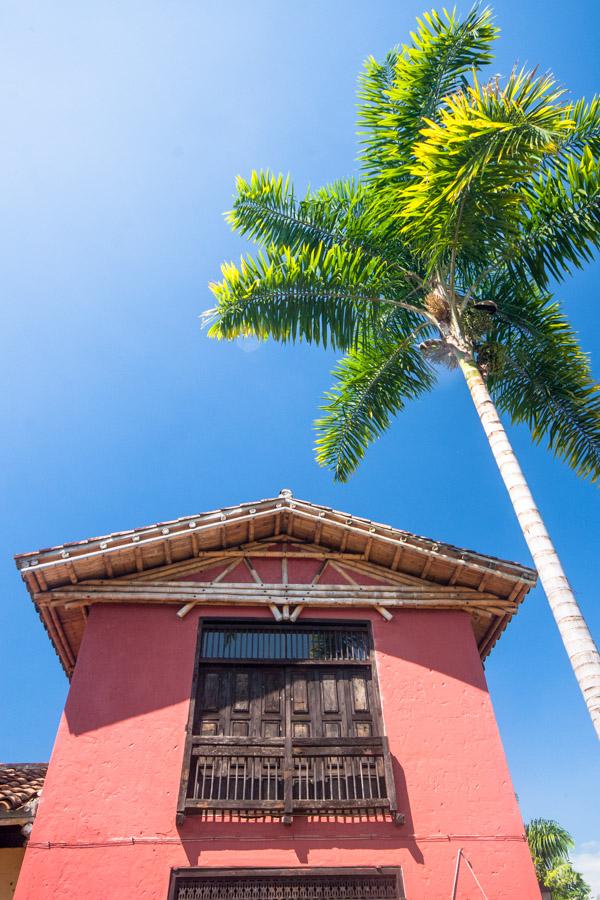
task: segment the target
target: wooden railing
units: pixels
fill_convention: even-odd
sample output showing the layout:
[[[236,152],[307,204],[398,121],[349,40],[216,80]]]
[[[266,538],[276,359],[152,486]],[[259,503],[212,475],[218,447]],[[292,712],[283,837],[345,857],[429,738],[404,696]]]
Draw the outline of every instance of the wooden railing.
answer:
[[[352,814],[385,811],[398,823],[403,819],[398,813],[388,742],[386,737],[301,739],[281,738],[257,739],[234,737],[207,737],[193,736],[185,812],[226,810],[249,815],[274,815],[289,823],[293,814]]]

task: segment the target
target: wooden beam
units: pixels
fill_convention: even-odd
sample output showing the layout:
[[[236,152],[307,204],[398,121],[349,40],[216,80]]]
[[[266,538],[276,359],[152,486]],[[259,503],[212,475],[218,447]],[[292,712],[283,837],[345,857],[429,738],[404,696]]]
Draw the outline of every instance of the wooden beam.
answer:
[[[390,621],[393,617],[392,613],[386,608],[380,605],[376,605],[375,608],[386,621]]]
[[[52,603],[59,599],[71,600],[98,597],[105,599],[162,599],[165,603],[171,598],[193,597],[199,599],[208,594],[235,597],[239,595],[255,594],[263,596],[286,597],[310,595],[321,596],[347,596],[383,599],[416,598],[442,600],[470,600],[478,605],[490,604],[515,609],[517,605],[515,601],[508,601],[491,593],[479,592],[471,588],[450,587],[443,585],[366,585],[309,584],[302,583],[283,585],[279,583],[263,583],[256,572],[255,585],[244,582],[224,582],[216,579],[211,582],[122,582],[101,581],[82,583],[76,586],[68,585],[49,591],[33,594],[37,603]]]
[[[84,559],[94,558],[109,553],[114,553],[142,547],[150,544],[184,538],[189,531],[185,526],[180,526],[177,530],[173,530],[168,534],[154,534],[149,537],[142,537],[140,533],[134,534],[130,539],[125,538],[122,544],[115,540],[109,549],[99,549],[78,553],[71,558],[74,563]],[[222,519],[226,519],[227,524],[239,524],[252,518],[256,519],[274,514],[271,507],[252,514],[233,515],[229,518],[222,513],[219,515],[219,519],[196,526],[195,531],[201,532],[223,528]],[[20,571],[36,571],[65,565],[65,558],[47,560],[25,567]],[[148,530],[156,531],[158,526]],[[210,514],[214,518],[216,514]]]
[[[69,666],[73,669],[75,665],[75,657],[70,646],[62,624],[54,608],[50,607],[48,611],[58,637],[58,644],[62,649]]]
[[[211,582],[214,584],[221,582],[226,576],[231,571],[239,565],[239,560],[236,559],[223,569],[223,571]],[[197,604],[195,600],[192,602],[188,603],[177,612],[178,617],[183,619]]]
[[[435,554],[446,562],[454,563],[458,561],[452,547],[445,544],[441,550],[435,543],[411,535],[394,532],[384,526],[371,523],[366,520],[354,520],[328,510],[315,513],[315,507],[298,500],[289,501],[285,499],[277,502],[276,511],[288,518],[288,532],[292,538],[294,520],[302,518],[314,525],[318,515],[323,512],[328,524],[343,531],[341,541],[344,546],[350,532],[365,537],[370,535],[379,542],[390,544],[396,548],[401,541],[415,553]],[[181,523],[176,523],[171,527],[169,535],[157,534],[157,527],[136,533],[119,541],[117,537],[111,538],[112,543],[109,550],[96,549],[83,552],[74,551],[73,563],[107,553],[119,553],[137,546],[142,547],[148,544],[184,538],[189,532],[190,522]],[[239,511],[239,506],[227,515],[223,512],[209,514],[205,517],[211,520],[195,526],[194,531],[198,532],[222,530],[222,538],[226,526],[273,516],[275,512],[272,501],[255,505],[259,510],[251,514]],[[499,576],[507,579],[519,580],[532,586],[536,580],[535,574],[526,568],[508,563],[500,563],[496,571]],[[468,558],[468,568],[484,571],[489,569],[490,559],[470,551],[463,556]],[[54,558],[28,565],[26,560],[22,565],[32,571],[65,565],[65,558]]]
[[[421,572],[419,577],[422,579],[426,579],[432,564],[434,560],[434,556],[430,555],[426,560],[423,568]]]
[[[481,592],[483,591],[491,573],[489,572],[485,572],[480,580],[479,584],[477,585],[477,589],[480,593]]]
[[[345,569],[334,561],[330,561],[330,566],[336,571],[344,577],[348,583],[355,585],[359,584]]]
[[[397,572],[389,569],[383,569],[375,564],[370,562],[365,562],[361,560],[349,559],[343,558],[343,564],[345,569],[368,575],[376,580],[388,585],[391,583],[407,585],[423,585],[423,581],[420,577]]]
[[[522,582],[518,582],[514,587],[507,599],[510,602],[519,602],[519,596],[525,587],[525,586]]]
[[[311,586],[317,585],[330,560],[326,559],[322,564],[313,578],[311,582]]]
[[[244,562],[246,567],[250,573],[255,583],[261,585],[264,583],[251,561],[248,557],[244,557]]]
[[[330,517],[328,524],[337,526],[358,534],[372,538],[374,532],[378,541],[391,544],[397,546],[399,540],[398,536],[389,536],[385,534],[377,533],[376,528],[367,523],[362,527],[346,524]],[[436,550],[431,549],[436,542],[427,542],[426,546],[422,546],[415,538],[411,540],[407,538],[404,542],[406,546],[416,553],[430,554],[435,553],[437,557],[447,562],[457,562],[456,557],[442,550],[438,544]],[[512,564],[504,563],[497,569],[497,574],[502,577],[513,580],[522,580],[534,585],[535,580],[527,578],[524,571],[525,567],[514,566],[515,572],[510,571]],[[489,562],[479,554],[469,552],[468,557],[469,568],[481,571],[489,571]],[[314,513],[304,512],[301,501],[295,501],[294,512],[294,517],[314,520]],[[482,562],[476,562],[479,558]]]
[[[74,663],[65,648],[60,632],[55,623],[57,619],[56,615],[52,616],[52,611],[46,608],[40,610],[40,615],[55,648],[55,650],[68,676],[72,674]]]
[[[465,565],[463,561],[458,561],[453,570],[448,583],[450,585],[454,585],[458,578]]]

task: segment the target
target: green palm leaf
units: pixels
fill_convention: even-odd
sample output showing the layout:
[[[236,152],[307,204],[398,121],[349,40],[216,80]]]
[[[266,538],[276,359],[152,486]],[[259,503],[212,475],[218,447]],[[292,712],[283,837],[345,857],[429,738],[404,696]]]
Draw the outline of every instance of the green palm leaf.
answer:
[[[262,247],[285,246],[295,252],[304,247],[318,248],[322,246],[328,249],[337,245],[348,249],[361,250],[369,256],[380,256],[408,275],[413,266],[406,243],[399,240],[382,240],[373,227],[373,213],[370,207],[371,196],[366,187],[352,180],[340,181],[314,192],[308,191],[303,198],[298,198],[289,177],[275,175],[268,171],[260,172],[253,171],[248,182],[239,176],[236,181],[237,192],[233,208],[226,217],[233,230],[252,239]]]
[[[316,452],[318,461],[332,470],[339,481],[346,481],[356,468],[371,443],[388,428],[392,416],[402,410],[408,400],[415,399],[430,390],[435,382],[435,375],[415,344],[416,334],[428,330],[428,325],[418,326],[407,332],[411,324],[405,320],[388,324],[387,328],[373,340],[348,354],[333,371],[337,385],[325,396],[326,402],[322,408],[326,414],[316,422],[317,433]]]
[[[488,352],[492,351],[488,387],[499,409],[508,413],[514,423],[526,423],[536,444],[546,438],[549,447],[555,454],[565,459],[578,473],[595,481],[600,478],[600,389],[592,379],[588,357],[583,353],[573,332],[558,305],[547,299],[532,297],[528,303],[503,303],[489,336]],[[480,357],[485,360],[487,351],[484,345]]]
[[[356,346],[362,334],[372,329],[383,308],[385,296],[402,295],[402,286],[395,285],[387,263],[366,255],[360,250],[345,250],[335,245],[328,249],[322,244],[314,248],[304,245],[295,254],[287,247],[272,247],[255,258],[242,259],[240,265],[226,264],[222,267],[223,281],[210,285],[218,305],[203,316],[211,337],[230,339],[242,335],[252,334],[261,339],[270,337],[285,343],[298,340],[346,350]]]
[[[425,347],[431,361],[454,359],[457,349],[478,361],[500,408],[516,422],[527,422],[536,441],[543,439],[577,471],[595,479],[598,474],[598,396],[586,358],[555,304],[546,299],[548,281],[587,261],[600,242],[599,163],[593,158],[600,145],[600,101],[567,103],[551,75],[515,70],[505,79],[484,80],[476,73],[491,60],[491,46],[497,35],[489,10],[474,9],[465,17],[432,11],[421,18],[409,44],[390,52],[381,63],[368,59],[359,88],[364,182],[345,180],[298,197],[289,178],[267,172],[253,172],[249,180],[239,179],[229,222],[235,231],[254,240],[262,248],[256,257],[222,267],[222,280],[211,286],[217,305],[204,316],[213,337],[228,339],[247,334],[286,342],[300,340],[340,349],[348,354],[336,374],[338,382],[319,425],[318,459],[344,478],[354,469],[366,447],[417,392],[417,378],[423,378],[423,391],[431,387],[432,371],[409,336],[417,325],[439,339]],[[392,320],[401,331],[390,332]]]
[[[539,285],[545,287],[551,277],[561,280],[574,267],[579,267],[593,258],[593,249],[600,247],[600,161],[593,156],[590,149],[586,146],[580,159],[572,158],[565,164],[564,177],[543,173],[528,186],[527,217],[519,236],[507,258],[509,269],[516,274],[533,277]]]
[[[539,168],[547,153],[557,147],[558,141],[572,130],[573,124],[569,110],[556,105],[561,93],[550,76],[535,77],[531,72],[514,72],[501,90],[496,82],[481,86],[476,80],[473,86],[447,99],[438,121],[430,121],[422,130],[423,139],[414,147],[415,161],[410,168],[412,179],[394,191],[382,192],[379,205],[382,212],[399,220],[403,232],[434,267],[449,262],[451,252],[463,262],[485,261],[492,247],[503,247],[519,235],[523,220],[524,185]]]
[[[491,61],[490,47],[499,32],[492,23],[491,10],[474,8],[463,20],[459,19],[455,12],[441,14],[433,10],[417,20],[417,30],[411,36],[413,41],[401,49],[392,51],[381,65],[370,57],[361,76],[359,121],[364,130],[362,160],[366,172],[378,180],[396,179],[402,175],[402,167],[412,159],[412,145],[417,141],[425,120],[435,118],[444,97],[457,91],[465,74]]]
[[[552,820],[542,819],[532,819],[526,827],[526,832],[530,851],[536,863],[536,868],[540,868],[546,871],[553,868],[557,865],[568,860],[569,851],[575,846],[573,839],[569,832],[556,822]]]

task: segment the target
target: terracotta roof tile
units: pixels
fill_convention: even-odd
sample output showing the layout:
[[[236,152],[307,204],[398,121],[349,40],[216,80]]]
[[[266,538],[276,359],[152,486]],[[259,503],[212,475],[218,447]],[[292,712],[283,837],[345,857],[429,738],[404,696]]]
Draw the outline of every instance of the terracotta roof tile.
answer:
[[[0,817],[4,814],[18,811],[31,801],[37,797],[42,788],[47,770],[47,763],[26,763],[22,764],[0,764]]]

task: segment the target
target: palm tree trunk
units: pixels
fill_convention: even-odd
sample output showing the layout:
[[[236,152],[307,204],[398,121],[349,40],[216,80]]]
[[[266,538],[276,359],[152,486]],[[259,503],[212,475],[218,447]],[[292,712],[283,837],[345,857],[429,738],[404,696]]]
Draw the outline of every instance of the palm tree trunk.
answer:
[[[544,524],[478,367],[469,355],[456,352],[458,363],[465,377],[472,398],[503,480],[508,491],[519,523],[533,559],[576,677],[597,733],[600,738],[600,656]]]

